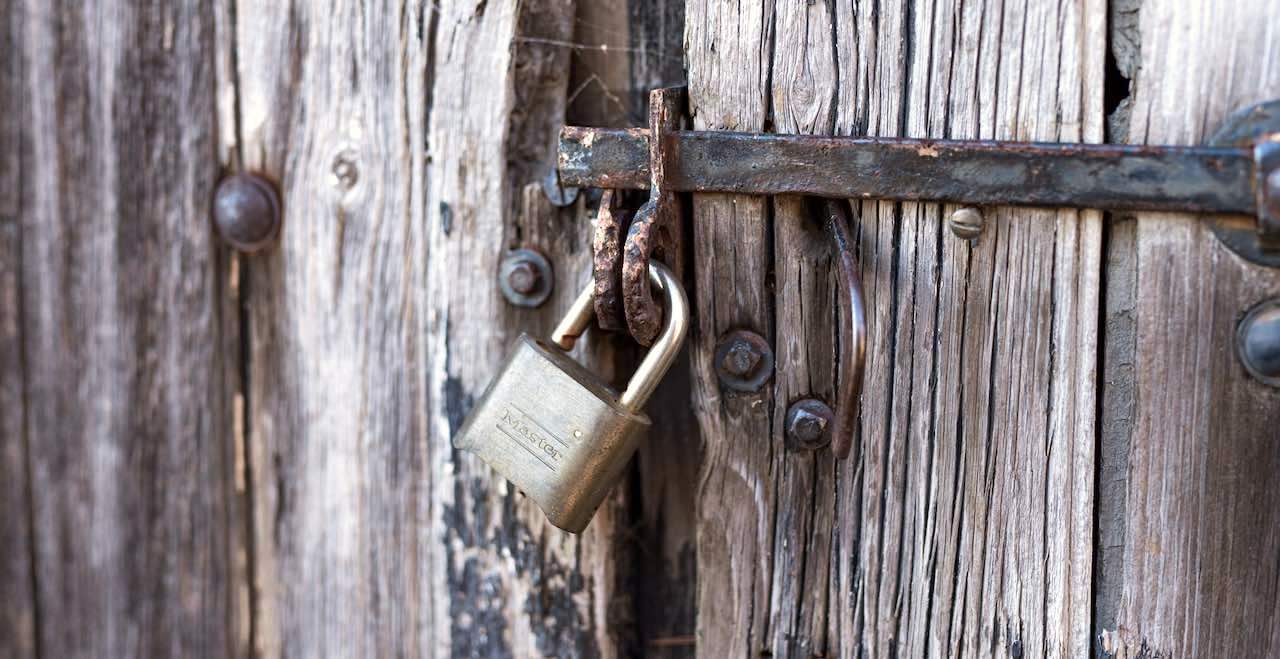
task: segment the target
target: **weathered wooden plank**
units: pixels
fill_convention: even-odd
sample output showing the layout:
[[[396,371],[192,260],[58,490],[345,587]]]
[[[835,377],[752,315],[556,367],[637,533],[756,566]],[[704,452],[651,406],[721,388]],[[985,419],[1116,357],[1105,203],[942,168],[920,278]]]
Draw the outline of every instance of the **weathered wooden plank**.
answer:
[[[0,165],[0,655],[22,659],[34,657],[37,619],[32,564],[28,468],[24,416],[24,397],[21,304],[21,229],[19,215],[21,200],[21,163],[23,136],[22,118],[25,109],[19,103],[23,86],[22,8],[16,0],[0,0],[0,14],[13,18],[0,28],[0,51],[8,54],[0,69]]]
[[[1112,618],[1100,637],[1102,651],[1116,657],[1193,656],[1273,656],[1280,651],[1280,613],[1276,608],[1280,570],[1274,558],[1280,550],[1280,462],[1275,429],[1280,422],[1280,392],[1250,378],[1235,356],[1234,332],[1240,316],[1256,302],[1280,294],[1280,273],[1248,264],[1230,253],[1190,216],[1145,213],[1137,217],[1133,254],[1108,273],[1133,292],[1128,306],[1108,306],[1111,320],[1133,322],[1133,333],[1115,335],[1107,354],[1130,355],[1134,370],[1126,491],[1120,501],[1111,541],[1123,547],[1123,559],[1102,599],[1117,593],[1120,600],[1101,612]],[[1137,61],[1127,138],[1132,143],[1200,144],[1237,107],[1280,96],[1280,46],[1275,38],[1280,6],[1263,0],[1229,3],[1147,0],[1140,5]],[[1108,401],[1126,395],[1125,388],[1108,388]]]
[[[253,574],[253,514],[245,432],[246,388],[248,383],[246,322],[248,318],[243,284],[246,257],[228,248],[224,269],[226,286],[221,301],[223,348],[222,368],[231,400],[229,439],[233,470],[231,494],[229,501],[231,522],[227,537],[230,548],[230,608],[229,633],[232,645],[244,654],[253,652],[254,613]],[[216,44],[213,55],[217,122],[217,158],[227,173],[242,169],[238,118],[239,106],[236,92],[235,7],[233,2],[218,2],[213,4]]]
[[[428,445],[423,292],[427,254],[425,207],[426,75],[434,21],[429,7],[387,2],[290,3],[239,1],[223,48],[232,48],[235,74],[219,92],[235,99],[234,123],[220,128],[237,136],[243,167],[279,181],[285,214],[278,245],[243,260],[242,286],[246,317],[247,386],[244,435],[252,507],[253,647],[262,656],[430,656],[432,616],[439,615],[430,582]]]
[[[1099,365],[1099,435],[1098,440],[1095,525],[1096,536],[1093,632],[1096,636],[1114,630],[1124,574],[1125,505],[1127,492],[1129,443],[1133,432],[1136,382],[1134,356],[1136,329],[1133,315],[1136,284],[1136,218],[1131,214],[1111,214],[1106,217],[1103,328],[1104,343]],[[1125,143],[1132,102],[1130,83],[1140,63],[1138,17],[1138,12],[1143,0],[1111,0],[1108,4],[1109,59],[1107,73],[1107,142]]]
[[[17,18],[23,10],[15,0],[0,0],[0,15],[14,18],[0,28],[0,51],[7,55],[0,67],[0,140],[0,656],[24,659],[35,657],[37,620],[33,576],[27,453],[24,417],[24,397],[21,304],[21,273],[20,178],[23,135],[22,120],[24,110],[18,102],[23,83],[22,20]]]
[[[20,290],[20,235],[16,207],[0,207],[0,604],[0,656],[22,659],[37,656],[35,644],[37,617],[31,560],[32,556],[28,473],[24,426],[23,371]],[[7,133],[7,126],[0,126],[0,150],[17,153],[16,133]],[[7,87],[9,71],[5,71],[3,81]],[[3,178],[9,171],[0,171],[0,182]]]
[[[744,304],[742,298],[763,292],[768,260],[735,271],[731,263],[755,252],[755,223],[767,226],[763,212],[736,223],[734,234],[714,236],[716,196],[699,196],[694,207],[702,323],[696,341],[703,427],[709,456],[701,477],[699,650],[720,657],[760,652],[887,656],[1080,653],[1088,646],[1092,516],[1093,387],[1101,223],[1096,213],[989,209],[987,232],[973,245],[947,233],[941,206],[924,204],[859,203],[862,257],[871,336],[866,391],[855,460],[833,468],[829,457],[785,453],[781,415],[796,396],[829,393],[832,380],[831,296],[825,244],[798,224],[802,214],[787,199],[775,200],[773,264],[780,376],[750,421],[718,390],[706,349],[731,324],[774,326],[769,302]],[[687,37],[691,94],[699,126],[759,131],[767,117],[776,129],[856,134],[1061,141],[1101,139],[1101,77],[1105,6],[1042,0],[1017,3],[845,2],[775,6],[769,16],[690,3]],[[739,216],[753,200],[737,199]],[[716,541],[726,527],[732,539]]]
[[[579,4],[573,30],[572,67],[568,109],[569,125],[624,127],[647,126],[648,94],[653,89],[676,86],[684,81],[683,56],[685,0],[598,0]]]
[[[1094,374],[1101,222],[1097,213],[986,209],[987,229],[974,245],[957,239],[944,228],[947,209],[931,204],[861,204],[865,274],[871,335],[859,463],[843,467],[840,542],[857,548],[858,561],[843,562],[832,602],[855,600],[857,610],[837,616],[835,627],[841,653],[920,655],[1060,655],[1084,653],[1088,642],[1092,515]],[[1012,3],[913,2],[882,4],[879,12],[839,12],[848,26],[837,26],[842,87],[837,131],[886,135],[1057,141],[1097,141],[1102,137],[1101,82],[1105,8],[1101,2],[1032,1]],[[1034,227],[1037,214],[1053,226]]]
[[[437,544],[446,549],[434,566],[433,584],[449,597],[436,624],[436,652],[470,656],[616,656],[631,634],[629,606],[618,600],[626,562],[621,551],[627,498],[621,489],[605,504],[582,537],[573,537],[550,526],[536,506],[472,456],[452,451],[447,443],[519,331],[547,334],[586,280],[590,260],[587,224],[577,211],[551,209],[536,184],[551,170],[555,134],[564,119],[574,3],[564,0],[538,2],[444,3],[439,23],[450,36],[438,39],[429,144],[431,164],[428,211],[430,265],[428,274],[430,423]],[[502,299],[494,279],[502,255],[512,247],[533,247],[548,255],[555,267],[556,288],[551,300],[539,310],[517,310]],[[594,340],[584,361],[610,377],[608,345]],[[494,49],[491,44],[515,41],[512,50]]]
[[[25,364],[26,435],[30,456],[40,657],[240,656],[232,634],[230,547],[232,458],[231,405],[224,369],[222,302],[225,293],[220,252],[207,218],[210,194],[217,175],[212,60],[215,27],[209,4],[201,2],[30,2],[17,12],[26,72],[18,97],[24,125],[20,182],[22,346]]]
[[[769,647],[768,631],[776,486],[773,475],[772,385],[757,394],[721,392],[712,358],[721,335],[733,329],[750,329],[770,340],[773,336],[773,302],[766,282],[772,254],[768,200],[738,195],[695,195],[693,205],[693,237],[695,321],[689,338],[694,377],[694,405],[702,431],[704,454],[698,478],[697,539],[698,600],[697,651],[704,656],[752,656]],[[686,54],[690,109],[695,129],[764,130],[768,116],[770,53],[773,47],[772,2],[739,7],[701,0],[686,3]]]
[[[811,216],[812,209],[802,197],[781,196],[773,198],[774,266],[776,316],[775,355],[777,368],[772,426],[766,439],[775,449],[771,472],[776,483],[769,627],[765,642],[776,657],[808,657],[826,654],[834,520],[834,458],[829,450],[812,451],[793,445],[786,436],[785,419],[790,403],[811,396],[833,402],[834,375],[850,365],[837,364],[836,303],[830,246],[821,223]],[[774,130],[794,134],[830,134],[834,131],[839,88],[834,3],[778,3],[773,16],[775,44],[771,63],[770,93]]]

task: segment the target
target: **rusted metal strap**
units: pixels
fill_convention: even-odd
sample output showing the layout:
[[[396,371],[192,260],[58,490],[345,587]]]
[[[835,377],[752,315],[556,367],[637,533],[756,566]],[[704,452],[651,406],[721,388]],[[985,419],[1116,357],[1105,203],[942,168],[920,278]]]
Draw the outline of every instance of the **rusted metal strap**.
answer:
[[[1255,214],[1253,150],[1244,148],[1165,147],[798,136],[706,131],[679,131],[672,136],[678,156],[667,173],[667,186],[676,191],[764,194],[808,194],[829,197],[945,201],[969,204],[1096,207],[1135,210],[1175,210]],[[566,127],[560,137],[561,178],[569,185],[635,189],[648,188],[648,131]]]
[[[621,192],[607,188],[603,193],[596,219],[593,236],[593,274],[594,288],[593,303],[598,325],[601,329],[615,331],[625,329],[622,289],[622,247],[631,218],[631,213],[622,208],[620,201]]]

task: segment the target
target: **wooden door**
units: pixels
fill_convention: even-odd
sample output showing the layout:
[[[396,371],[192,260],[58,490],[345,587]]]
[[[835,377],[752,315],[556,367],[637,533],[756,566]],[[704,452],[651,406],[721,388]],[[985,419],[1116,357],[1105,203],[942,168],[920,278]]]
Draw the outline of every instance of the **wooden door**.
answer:
[[[864,392],[850,460],[787,448],[782,421],[791,400],[830,396],[837,372],[830,259],[799,198],[693,195],[685,281],[696,310],[687,353],[649,406],[657,424],[622,483],[581,537],[559,532],[523,496],[449,441],[519,332],[548,333],[590,271],[591,190],[558,207],[545,191],[560,125],[641,125],[647,89],[685,82],[693,127],[762,132],[1169,144],[1201,144],[1230,111],[1280,94],[1280,5],[1272,0],[846,0],[731,2],[720,0],[335,0],[0,0],[0,417],[0,657],[284,656],[563,657],[1272,656],[1280,652],[1280,392],[1249,377],[1235,356],[1235,324],[1253,304],[1280,295],[1280,273],[1239,260],[1191,216],[986,207],[980,238],[961,241],[946,228],[951,205],[870,201],[851,202],[871,330]],[[283,232],[266,251],[241,255],[217,240],[209,215],[217,181],[233,172],[257,172],[280,189]],[[710,358],[721,335],[749,328],[773,343],[778,373],[760,393],[722,392]],[[540,249],[554,265],[554,294],[537,310],[509,306],[495,284],[501,258],[517,246]],[[578,357],[618,383],[639,355],[625,336],[595,333]]]

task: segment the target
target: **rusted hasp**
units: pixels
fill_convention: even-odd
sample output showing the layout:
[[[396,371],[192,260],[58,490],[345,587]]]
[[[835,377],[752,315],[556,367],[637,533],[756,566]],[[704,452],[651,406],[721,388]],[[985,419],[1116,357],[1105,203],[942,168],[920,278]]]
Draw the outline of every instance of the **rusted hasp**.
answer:
[[[1280,100],[1245,109],[1229,119],[1210,146],[1152,146],[799,136],[708,131],[673,131],[668,137],[672,153],[665,174],[668,189],[675,191],[762,194],[805,194],[827,197],[956,202],[973,205],[1014,205],[1235,214],[1256,217],[1254,250],[1272,265],[1280,265],[1280,139]],[[561,180],[570,186],[641,189],[649,187],[649,130],[566,127],[561,133],[559,161]]]

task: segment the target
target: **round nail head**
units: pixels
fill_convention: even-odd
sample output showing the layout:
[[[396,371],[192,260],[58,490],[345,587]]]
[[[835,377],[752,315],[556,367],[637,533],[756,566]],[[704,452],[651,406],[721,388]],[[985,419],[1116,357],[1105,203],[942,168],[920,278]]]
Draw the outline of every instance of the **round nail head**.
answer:
[[[791,405],[786,416],[785,425],[788,440],[795,446],[802,449],[819,449],[829,444],[831,439],[828,430],[834,419],[834,414],[828,405],[818,399],[808,398],[796,402]]]
[[[768,342],[757,333],[747,330],[735,330],[722,337],[717,344],[713,358],[718,378],[722,387],[731,391],[746,392],[758,392],[773,375],[774,367],[774,357],[772,349]]]
[[[1266,187],[1265,202],[1267,206],[1267,210],[1271,215],[1280,216],[1280,166],[1269,173],[1266,179]]]
[[[250,253],[260,250],[272,243],[278,235],[280,224],[280,207],[279,198],[273,186],[263,178],[252,174],[238,174],[226,178],[220,182],[215,192],[213,211],[214,225],[220,237],[228,244],[240,252]]]
[[[723,360],[722,367],[728,373],[741,378],[749,378],[759,366],[762,356],[750,343],[744,340],[738,339],[731,342]]]
[[[512,305],[525,308],[535,308],[542,305],[548,298],[554,288],[554,278],[550,262],[538,251],[526,248],[511,251],[505,256],[499,267],[498,279],[499,287],[505,298]]]
[[[531,264],[527,262],[517,262],[511,269],[507,276],[508,282],[512,289],[516,292],[522,295],[530,295],[536,291],[540,282],[540,276],[535,267]]]
[[[1240,322],[1237,333],[1238,356],[1248,372],[1259,381],[1275,387],[1280,387],[1280,298],[1274,298],[1258,305],[1251,309]]]
[[[979,209],[971,207],[964,207],[952,212],[948,223],[954,235],[962,239],[968,240],[977,238],[983,232],[985,221],[984,216]]]

